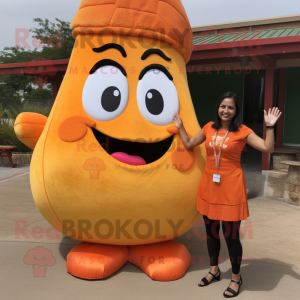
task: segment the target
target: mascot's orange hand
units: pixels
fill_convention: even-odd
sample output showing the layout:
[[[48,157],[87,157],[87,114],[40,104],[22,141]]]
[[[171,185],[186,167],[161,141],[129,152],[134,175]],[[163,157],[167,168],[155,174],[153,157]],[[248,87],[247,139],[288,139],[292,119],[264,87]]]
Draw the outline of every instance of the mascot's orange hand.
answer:
[[[23,113],[19,114],[15,121],[14,126],[14,130],[16,135],[18,139],[28,147],[31,149],[34,149],[36,144],[42,133],[47,121],[47,117],[41,114],[25,112],[26,113]]]

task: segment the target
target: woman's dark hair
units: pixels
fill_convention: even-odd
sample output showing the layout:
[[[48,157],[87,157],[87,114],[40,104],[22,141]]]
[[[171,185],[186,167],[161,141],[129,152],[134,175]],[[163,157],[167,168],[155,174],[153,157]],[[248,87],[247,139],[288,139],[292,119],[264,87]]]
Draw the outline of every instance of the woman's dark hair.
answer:
[[[229,126],[229,131],[232,132],[238,131],[241,124],[241,114],[239,104],[239,100],[236,94],[232,92],[226,92],[220,97],[217,103],[215,111],[215,116],[214,125],[213,123],[212,127],[218,130],[221,128],[222,124],[221,119],[218,114],[219,108],[222,102],[225,98],[231,98],[234,100],[236,109],[236,114],[231,121],[231,122]]]

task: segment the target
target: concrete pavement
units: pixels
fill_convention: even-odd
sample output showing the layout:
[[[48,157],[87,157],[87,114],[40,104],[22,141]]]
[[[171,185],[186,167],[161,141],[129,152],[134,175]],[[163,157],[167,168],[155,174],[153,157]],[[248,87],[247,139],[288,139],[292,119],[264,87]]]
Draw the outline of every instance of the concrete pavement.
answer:
[[[8,164],[4,165],[0,165],[0,181],[4,181],[4,180],[12,178],[16,176],[28,173],[30,168],[30,165],[17,165],[13,168]]]
[[[47,230],[50,226],[41,215],[35,205],[31,195],[28,174],[0,182],[0,290],[2,299],[85,299],[224,299],[222,293],[227,288],[231,276],[226,245],[223,240],[220,256],[223,261],[220,265],[221,272],[221,280],[201,289],[197,285],[201,278],[206,275],[209,264],[206,247],[206,241],[200,237],[205,234],[203,225],[196,226],[180,237],[176,239],[186,245],[192,254],[192,261],[191,266],[186,274],[182,279],[171,282],[154,282],[138,268],[128,263],[114,275],[104,280],[90,281],[77,279],[66,272],[66,258],[67,254],[77,242],[62,235],[56,236],[46,235]],[[242,228],[244,256],[241,272],[244,282],[238,299],[298,299],[300,292],[299,282],[300,276],[300,230],[299,226],[300,208],[285,203],[280,199],[272,197],[258,197],[249,200],[250,218],[242,223]],[[45,274],[38,273],[34,266],[24,264],[24,258],[30,249],[35,249],[40,246],[51,251],[55,261],[54,266],[47,266]],[[18,227],[29,226],[25,231],[25,235],[17,231]],[[41,227],[43,233],[37,234],[36,227]],[[35,275],[46,275],[39,278]]]

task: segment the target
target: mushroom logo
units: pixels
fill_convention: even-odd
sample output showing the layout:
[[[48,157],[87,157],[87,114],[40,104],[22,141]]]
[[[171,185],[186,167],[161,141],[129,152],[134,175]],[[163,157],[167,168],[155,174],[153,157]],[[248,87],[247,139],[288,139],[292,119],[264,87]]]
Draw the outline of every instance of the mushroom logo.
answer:
[[[99,159],[95,157],[92,158],[87,160],[86,161],[83,166],[84,171],[85,170],[89,170],[90,172],[90,179],[99,179],[99,172],[101,171],[105,171],[106,169],[106,167],[102,159]]]
[[[56,260],[54,256],[52,255],[52,251],[48,249],[43,248],[42,246],[39,246],[34,249],[30,249],[24,257],[23,262],[27,265],[32,265],[33,267],[33,276],[36,277],[46,277],[46,270],[47,266],[52,266],[55,264]]]
[[[49,76],[53,77],[53,76],[57,75],[57,70],[53,63],[53,61],[48,61],[43,57],[41,56],[36,59],[34,59],[30,60],[24,69],[24,73],[27,75],[33,75],[35,80],[35,86],[41,88],[45,87],[47,85]]]

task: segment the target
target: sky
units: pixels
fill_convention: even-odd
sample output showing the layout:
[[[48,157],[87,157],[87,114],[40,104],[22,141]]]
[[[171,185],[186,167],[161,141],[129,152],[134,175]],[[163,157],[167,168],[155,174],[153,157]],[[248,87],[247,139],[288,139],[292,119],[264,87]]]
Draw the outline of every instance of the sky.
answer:
[[[257,19],[300,14],[300,0],[181,0],[184,6],[192,26],[206,25]],[[81,0],[53,0],[49,1],[33,0],[1,0],[0,21],[0,51],[6,46],[15,46],[15,32],[17,28],[25,29],[29,29],[36,26],[32,19],[38,17],[43,19],[47,18],[52,21],[56,17],[62,20],[71,22],[78,9]],[[148,1],[146,0],[135,0],[138,1]],[[28,44],[32,47],[32,42]]]

